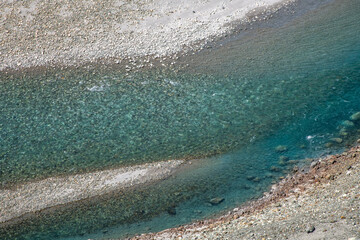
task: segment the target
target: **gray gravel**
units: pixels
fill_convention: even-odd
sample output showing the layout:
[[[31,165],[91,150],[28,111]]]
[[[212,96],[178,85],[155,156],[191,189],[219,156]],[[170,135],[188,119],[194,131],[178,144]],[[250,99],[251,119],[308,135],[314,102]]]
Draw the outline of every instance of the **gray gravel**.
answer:
[[[134,0],[130,1],[112,0],[105,1],[95,0],[60,1],[38,0],[19,1],[8,0],[0,2],[0,70],[49,65],[55,64],[68,65],[78,65],[84,63],[95,63],[102,59],[107,59],[112,62],[119,63],[124,60],[139,58],[145,63],[149,63],[152,58],[166,57],[176,59],[175,53],[191,51],[201,47],[212,39],[229,31],[231,22],[241,19],[248,21],[246,14],[260,8],[264,11],[275,11],[290,0],[225,0],[221,2],[214,0],[198,0],[194,1],[178,0]]]
[[[23,215],[27,213],[39,211],[43,209],[84,199],[107,193],[118,189],[122,189],[132,187],[166,178],[169,176],[185,162],[182,160],[174,160],[170,161],[166,161],[108,170],[94,172],[63,177],[54,177],[34,182],[26,183],[16,186],[11,189],[0,189],[0,224],[9,220]]]

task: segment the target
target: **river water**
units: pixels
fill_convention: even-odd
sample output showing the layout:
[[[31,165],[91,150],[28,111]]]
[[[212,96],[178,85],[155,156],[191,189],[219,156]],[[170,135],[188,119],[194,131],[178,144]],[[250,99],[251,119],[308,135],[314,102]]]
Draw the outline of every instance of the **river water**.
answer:
[[[57,175],[75,173],[169,159],[194,159],[191,164],[164,181],[131,190],[116,192],[74,203],[62,208],[42,212],[34,216],[27,216],[21,222],[0,227],[0,237],[6,239],[17,236],[21,239],[54,239],[59,238],[78,239],[120,237],[144,232],[160,230],[218,214],[259,196],[278,178],[286,174],[296,165],[307,165],[307,159],[341,151],[358,137],[360,126],[358,121],[349,122],[349,117],[360,110],[360,5],[357,0],[325,1],[311,5],[312,1],[306,1],[282,12],[265,23],[248,25],[246,30],[223,39],[202,52],[182,58],[179,64],[171,68],[155,68],[128,74],[118,70],[98,67],[92,68],[44,70],[31,73],[1,74],[0,91],[0,182],[4,185]],[[209,202],[214,197],[225,198],[220,204],[214,205]],[[276,150],[279,145],[284,146],[281,152]]]

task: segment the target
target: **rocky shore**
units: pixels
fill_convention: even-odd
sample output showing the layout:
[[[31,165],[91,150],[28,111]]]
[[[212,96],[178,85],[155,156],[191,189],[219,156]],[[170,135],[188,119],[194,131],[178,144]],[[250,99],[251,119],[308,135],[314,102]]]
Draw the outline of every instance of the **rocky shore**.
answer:
[[[300,169],[296,166],[292,173],[278,183],[272,186],[271,191],[264,193],[263,197],[244,206],[233,210],[221,217],[216,219],[200,221],[192,224],[173,229],[165,230],[159,233],[141,235],[133,238],[138,240],[149,239],[300,239],[344,239],[353,240],[360,239],[360,144],[341,154],[329,156],[321,159],[314,160],[310,166]],[[360,143],[360,139],[356,142]]]

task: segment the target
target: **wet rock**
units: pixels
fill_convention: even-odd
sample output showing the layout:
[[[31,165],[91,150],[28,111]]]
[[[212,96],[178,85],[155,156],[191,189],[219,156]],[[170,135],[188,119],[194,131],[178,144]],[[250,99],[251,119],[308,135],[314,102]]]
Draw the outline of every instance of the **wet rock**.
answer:
[[[274,172],[278,172],[282,170],[280,168],[275,166],[271,166],[270,171]]]
[[[313,161],[310,166],[310,168],[314,168],[320,163],[317,161]]]
[[[294,168],[292,170],[294,173],[299,171],[299,167],[298,166],[294,166]]]
[[[358,113],[353,113],[355,114],[351,115],[350,119],[354,121],[356,121],[360,120],[360,112],[356,112]]]
[[[331,148],[333,145],[333,143],[329,142],[325,144],[326,149],[327,148]]]
[[[169,215],[176,215],[176,210],[175,206],[172,206],[168,208],[167,211]]]
[[[252,181],[257,177],[253,176],[247,176],[246,179],[250,181]]]
[[[306,232],[309,233],[313,233],[315,230],[315,226],[311,225],[308,225],[306,229]]]
[[[287,162],[289,165],[293,165],[298,163],[300,161],[296,160],[290,160]]]
[[[217,205],[223,202],[225,199],[221,197],[215,197],[217,198],[213,198],[208,202],[212,205]]]
[[[276,152],[286,152],[288,150],[287,146],[283,145],[278,145],[275,149]]]
[[[341,136],[345,137],[348,136],[348,132],[344,131],[340,131],[339,135],[340,133],[340,137]]]
[[[287,162],[282,160],[280,160],[278,161],[279,165],[283,166],[287,165]]]
[[[343,139],[341,138],[331,138],[330,140],[334,142],[339,143],[339,144],[343,142]]]
[[[340,124],[346,127],[354,127],[355,125],[352,121],[346,120],[344,121]]]
[[[256,182],[260,182],[261,180],[261,178],[257,177],[256,177],[251,181]]]
[[[305,146],[307,145],[303,144],[299,146],[301,149],[305,149],[307,147]]]
[[[279,157],[279,161],[288,161],[289,159],[289,157],[285,156],[284,157],[283,155]]]

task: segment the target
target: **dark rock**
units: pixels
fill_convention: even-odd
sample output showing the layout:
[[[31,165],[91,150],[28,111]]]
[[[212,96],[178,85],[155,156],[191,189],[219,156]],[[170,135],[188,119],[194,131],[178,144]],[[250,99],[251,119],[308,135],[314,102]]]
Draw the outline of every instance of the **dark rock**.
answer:
[[[217,205],[223,202],[225,199],[221,197],[215,197],[217,198],[213,198],[208,202],[211,203],[213,205]]]
[[[176,215],[176,210],[175,206],[172,206],[168,208],[167,211],[169,215]]]
[[[294,166],[293,170],[291,171],[296,172],[300,171],[299,170],[299,167],[298,166]]]
[[[311,225],[308,225],[306,231],[308,233],[313,233],[315,230],[315,226]]]

